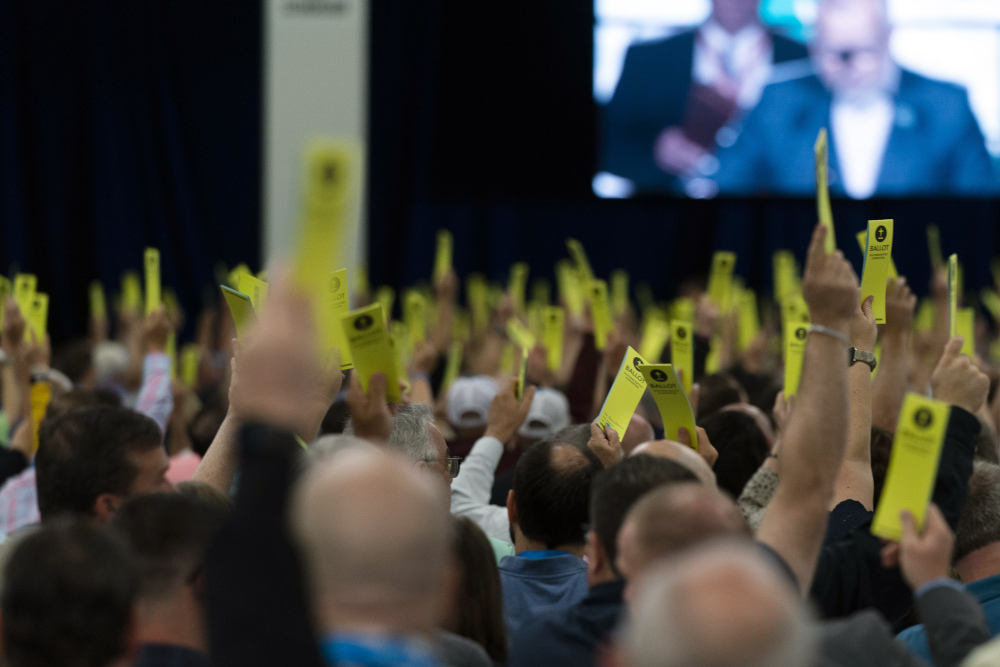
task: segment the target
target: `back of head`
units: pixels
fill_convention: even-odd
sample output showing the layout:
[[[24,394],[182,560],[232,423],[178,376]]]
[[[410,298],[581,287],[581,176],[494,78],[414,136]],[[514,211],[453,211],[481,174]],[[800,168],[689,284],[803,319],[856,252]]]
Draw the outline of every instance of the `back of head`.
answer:
[[[549,442],[554,443],[566,443],[574,445],[581,448],[586,448],[591,436],[590,428],[590,424],[573,424],[558,431],[545,439]]]
[[[148,494],[133,498],[124,504],[116,513],[111,526],[131,548],[140,572],[140,599],[143,603],[154,604],[169,599],[198,577],[211,539],[225,516],[225,512],[219,508],[188,495],[178,494]]]
[[[497,382],[490,376],[477,376],[457,378],[448,390],[447,397],[447,408],[448,420],[454,428],[465,429],[481,429],[487,425],[490,403],[499,390]]]
[[[63,373],[74,385],[78,385],[82,382],[94,380],[93,367],[93,345],[89,339],[78,339],[66,344],[54,355],[52,367]]]
[[[615,563],[617,554],[617,536],[628,511],[639,498],[661,485],[677,482],[698,482],[697,477],[684,466],[672,460],[640,454],[628,457],[596,475],[592,483],[590,509],[590,524],[608,555],[612,569],[616,569]]]
[[[454,541],[454,556],[461,569],[461,576],[452,621],[447,628],[455,633],[473,640],[482,646],[497,664],[506,664],[508,655],[507,635],[502,610],[502,597],[501,582],[493,548],[485,533],[468,517],[455,517],[453,521],[455,530]]]
[[[389,441],[390,445],[412,461],[420,461],[436,459],[438,455],[436,447],[431,437],[428,428],[434,425],[434,418],[430,405],[420,404],[399,405],[397,414],[393,417]]]
[[[629,667],[804,667],[814,664],[818,656],[818,633],[809,611],[779,574],[748,544],[715,543],[701,547],[679,558],[660,564],[644,578],[642,588],[631,607],[631,621],[625,631],[625,650]]]
[[[513,482],[513,492],[517,507],[518,526],[526,538],[543,543],[549,549],[567,545],[579,545],[585,542],[584,525],[588,520],[588,507],[592,480],[603,467],[596,455],[588,449],[565,443],[554,443],[549,439],[529,447],[517,462]]]
[[[3,643],[9,667],[104,667],[128,654],[133,609],[138,583],[137,573],[124,545],[103,531],[84,522],[67,520],[51,523],[25,538],[16,548],[5,568],[4,577],[5,585],[0,601]]]
[[[968,485],[968,493],[956,531],[956,540],[954,557],[956,563],[972,552],[994,543],[1000,542],[1000,466],[991,463],[976,461]]]
[[[536,391],[527,416],[518,431],[521,436],[528,439],[539,439],[548,437],[567,427],[570,422],[569,404],[565,395],[556,389],[539,387]]]
[[[91,515],[96,500],[103,492],[127,496],[140,469],[129,459],[129,452],[142,452],[161,446],[161,433],[156,423],[148,417],[125,408],[95,407],[69,411],[52,420],[46,420],[40,432],[40,445],[35,459],[39,511],[44,522],[60,514]]]
[[[451,560],[451,527],[447,493],[400,456],[369,448],[349,448],[314,466],[303,478],[296,489],[293,507],[294,531],[305,557],[314,599],[323,626],[344,629],[344,624],[356,623],[397,632],[429,629],[441,621],[447,568]]]
[[[700,390],[698,403],[699,417],[703,419],[713,414],[727,405],[746,401],[746,392],[738,382],[730,375],[726,373],[715,373],[704,377],[700,381]]]
[[[705,430],[710,441],[718,452],[718,458],[712,468],[719,488],[738,498],[747,482],[766,459],[769,449],[765,436],[753,418],[740,412],[725,410],[721,410],[698,423]]]

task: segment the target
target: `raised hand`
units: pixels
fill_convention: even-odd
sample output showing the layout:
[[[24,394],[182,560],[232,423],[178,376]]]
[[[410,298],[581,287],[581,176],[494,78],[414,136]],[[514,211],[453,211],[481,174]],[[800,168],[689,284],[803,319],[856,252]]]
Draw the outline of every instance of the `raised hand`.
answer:
[[[830,254],[825,254],[824,245],[827,229],[821,225],[816,226],[808,251],[803,280],[803,295],[809,307],[812,324],[824,326],[846,333],[856,313],[860,299],[860,288],[857,276],[852,267],[840,250]]]
[[[932,398],[963,408],[974,415],[987,400],[990,379],[974,365],[967,355],[961,354],[963,340],[961,336],[954,336],[946,345],[931,378]]]

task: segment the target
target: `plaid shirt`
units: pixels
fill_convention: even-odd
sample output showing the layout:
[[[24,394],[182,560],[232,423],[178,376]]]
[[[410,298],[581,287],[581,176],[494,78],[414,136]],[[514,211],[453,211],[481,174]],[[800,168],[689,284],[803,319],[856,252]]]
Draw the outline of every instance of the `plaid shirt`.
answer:
[[[34,465],[32,465],[18,475],[6,481],[0,490],[0,528],[3,532],[2,540],[15,530],[26,525],[39,523],[40,519],[37,501],[36,478]]]

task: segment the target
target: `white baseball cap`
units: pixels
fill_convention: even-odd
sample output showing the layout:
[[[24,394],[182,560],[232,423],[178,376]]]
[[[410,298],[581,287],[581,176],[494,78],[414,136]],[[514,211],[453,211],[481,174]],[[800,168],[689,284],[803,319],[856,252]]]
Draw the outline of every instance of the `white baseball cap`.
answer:
[[[485,426],[488,421],[489,407],[492,400],[499,391],[499,386],[492,377],[479,375],[481,376],[463,377],[455,380],[448,392],[447,409],[449,422],[456,428],[477,428]]]
[[[570,417],[568,400],[562,392],[551,388],[539,387],[536,391],[528,415],[518,431],[520,435],[526,438],[539,439],[547,437],[570,425]]]

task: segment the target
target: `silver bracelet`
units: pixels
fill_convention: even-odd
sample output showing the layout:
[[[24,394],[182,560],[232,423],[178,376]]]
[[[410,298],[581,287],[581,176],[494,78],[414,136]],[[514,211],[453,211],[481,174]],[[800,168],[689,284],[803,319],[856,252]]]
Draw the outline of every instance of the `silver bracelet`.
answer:
[[[842,332],[832,328],[821,325],[816,325],[814,324],[809,326],[808,333],[817,333],[830,336],[840,341],[849,347],[852,345],[847,335]]]

